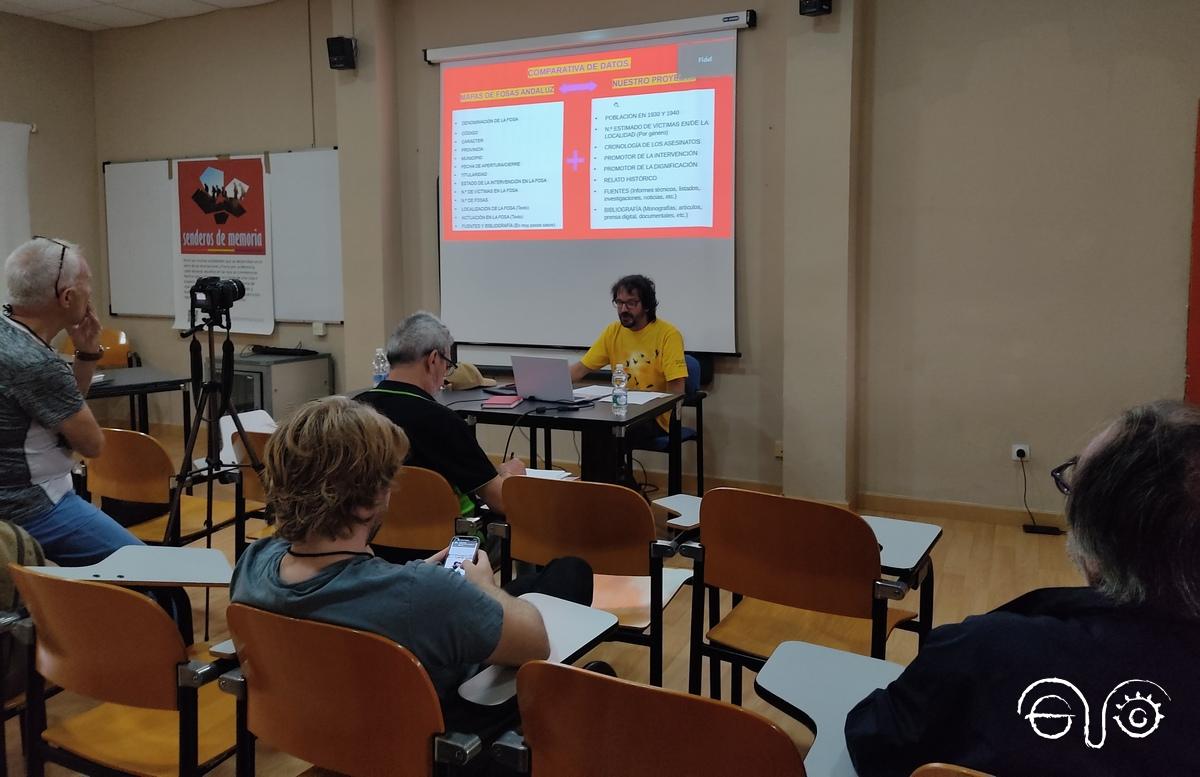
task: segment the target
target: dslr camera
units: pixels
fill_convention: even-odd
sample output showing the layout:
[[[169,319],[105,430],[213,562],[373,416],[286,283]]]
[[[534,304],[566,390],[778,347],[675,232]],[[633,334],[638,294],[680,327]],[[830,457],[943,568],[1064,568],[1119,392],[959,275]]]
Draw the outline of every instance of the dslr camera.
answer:
[[[216,276],[210,276],[197,279],[189,291],[190,296],[191,308],[205,313],[211,316],[216,316],[229,311],[233,303],[244,298],[246,289],[243,282],[237,279],[227,279],[223,280]]]

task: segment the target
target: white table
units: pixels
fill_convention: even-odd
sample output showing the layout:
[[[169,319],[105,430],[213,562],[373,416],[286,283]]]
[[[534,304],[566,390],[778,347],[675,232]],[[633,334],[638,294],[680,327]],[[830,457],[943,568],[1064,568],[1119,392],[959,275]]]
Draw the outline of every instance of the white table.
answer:
[[[863,515],[862,517],[872,529],[881,547],[881,565],[886,573],[899,575],[909,573],[918,568],[942,535],[942,528],[932,524],[891,518]]]
[[[933,568],[929,554],[942,535],[942,528],[933,524],[883,517],[862,515],[863,520],[867,522],[874,533],[880,546],[881,572],[895,577],[920,591],[919,618],[900,624],[898,628],[916,632],[921,645],[932,627],[934,584]],[[668,528],[682,532],[700,528],[700,508],[702,501],[700,497],[684,494],[678,494],[654,500],[654,504],[664,508],[675,516],[667,521]]]
[[[610,613],[542,594],[530,593],[519,597],[537,608],[541,614],[549,637],[550,655],[548,660],[561,663],[570,663],[598,643],[618,625],[617,617]],[[485,706],[494,706],[504,703],[516,695],[516,667],[489,666],[459,686],[459,694],[463,699]]]
[[[37,566],[30,568],[38,572],[66,579],[144,586],[182,586],[229,587],[233,569],[223,553],[218,549],[137,545],[121,547],[97,564],[79,567]]]
[[[855,777],[856,773],[850,760],[844,736],[845,718],[850,709],[875,689],[884,687],[901,675],[903,667],[894,663],[798,641],[785,641],[778,646],[756,677],[755,690],[762,698],[813,730],[815,740],[805,759],[805,771],[812,777]]]
[[[667,521],[667,527],[677,531],[686,531],[697,528],[700,522],[700,506],[702,501],[701,497],[683,493],[653,500],[654,504],[664,508],[674,516]]]

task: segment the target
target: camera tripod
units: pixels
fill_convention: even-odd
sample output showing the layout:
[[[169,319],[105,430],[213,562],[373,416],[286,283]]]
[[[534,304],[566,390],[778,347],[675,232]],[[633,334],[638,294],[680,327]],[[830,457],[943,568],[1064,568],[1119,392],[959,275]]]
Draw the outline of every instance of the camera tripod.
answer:
[[[235,484],[235,554],[239,555],[245,544],[245,503],[241,468],[248,466],[261,473],[263,466],[248,437],[236,408],[229,400],[232,387],[234,346],[230,336],[231,325],[229,308],[212,306],[204,310],[204,318],[197,324],[197,307],[194,303],[190,311],[189,329],[179,334],[182,339],[190,338],[191,380],[196,409],[187,435],[181,464],[171,496],[166,538],[168,544],[179,545],[181,540],[181,509],[182,495],[201,482],[206,486],[206,510],[204,527],[206,547],[212,547],[214,483]],[[221,461],[220,419],[226,414],[230,416],[250,463],[246,464],[226,464]],[[207,423],[207,450],[203,465],[197,466],[193,459],[201,422]],[[216,370],[215,333],[218,328],[225,330],[219,381]],[[196,335],[207,330],[207,381],[201,343]],[[208,613],[209,591],[205,588],[205,640],[209,630]]]

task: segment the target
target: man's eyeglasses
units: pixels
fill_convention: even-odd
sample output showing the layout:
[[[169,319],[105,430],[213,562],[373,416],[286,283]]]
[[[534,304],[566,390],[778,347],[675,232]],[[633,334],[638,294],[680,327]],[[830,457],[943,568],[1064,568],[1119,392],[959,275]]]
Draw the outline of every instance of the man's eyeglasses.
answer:
[[[60,253],[59,264],[55,284],[55,298],[59,293],[59,286],[61,279],[65,257],[65,253],[68,248],[66,244],[55,239],[35,234],[32,238],[46,240],[61,247]]]
[[[612,301],[614,308],[632,310],[642,305],[640,299],[632,299],[628,300],[614,299]]]
[[[1067,472],[1077,464],[1079,456],[1075,456],[1051,470],[1050,475],[1059,491],[1063,494],[1069,496],[1071,493],[1071,487],[1070,483],[1065,476]]]
[[[446,375],[448,377],[456,371],[458,363],[440,351],[435,351],[445,362],[447,366]]]

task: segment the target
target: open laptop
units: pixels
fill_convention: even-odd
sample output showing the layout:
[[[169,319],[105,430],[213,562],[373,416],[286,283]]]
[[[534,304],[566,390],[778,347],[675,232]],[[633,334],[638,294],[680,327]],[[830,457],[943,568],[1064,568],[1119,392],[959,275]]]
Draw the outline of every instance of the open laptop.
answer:
[[[575,404],[584,404],[592,400],[573,391],[568,359],[562,358],[537,357],[513,355],[511,359],[517,395],[527,399]]]

